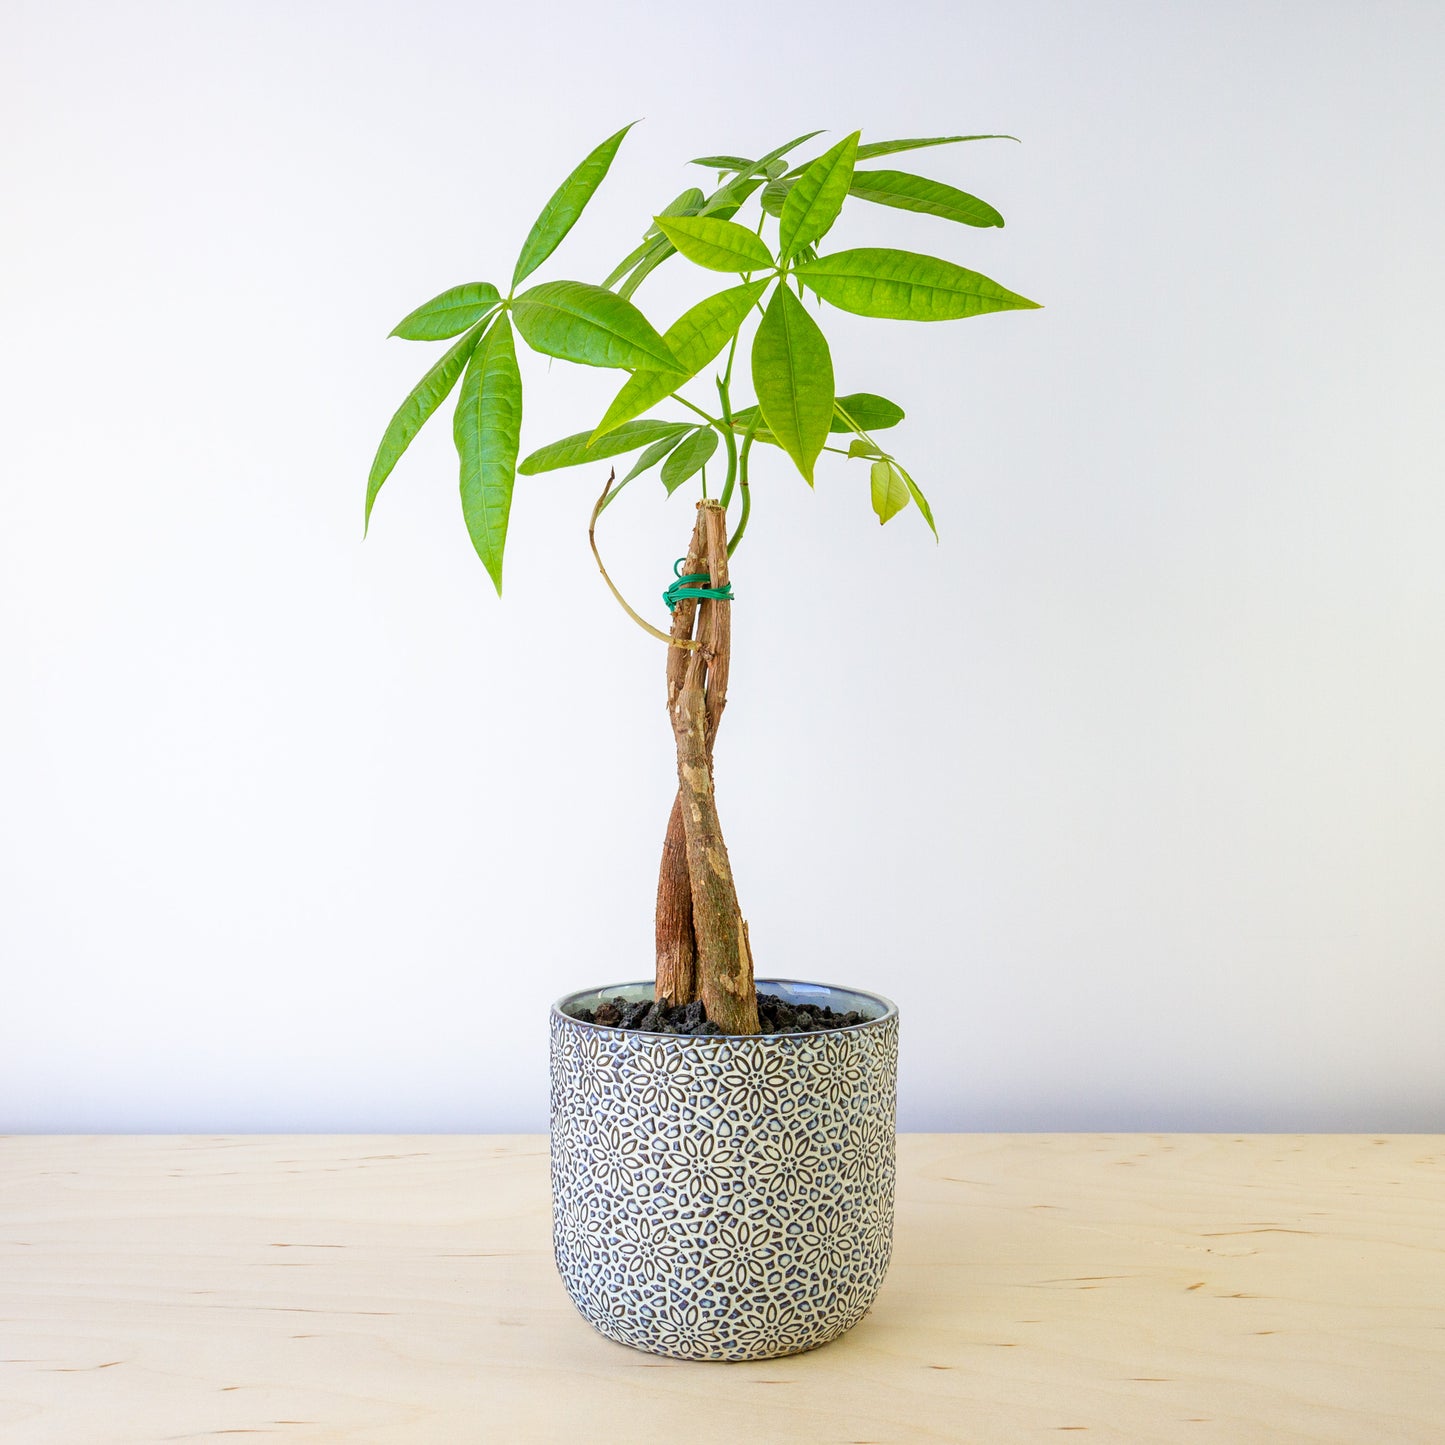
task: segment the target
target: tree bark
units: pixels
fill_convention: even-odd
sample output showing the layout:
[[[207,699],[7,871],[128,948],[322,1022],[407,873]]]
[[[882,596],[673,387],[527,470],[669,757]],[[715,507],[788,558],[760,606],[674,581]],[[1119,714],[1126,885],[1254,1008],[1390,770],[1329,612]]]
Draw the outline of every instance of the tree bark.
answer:
[[[656,965],[655,998],[679,1007],[699,997],[692,897],[682,812],[682,794],[679,788],[671,809],[660,866],[656,908]],[[670,645],[666,665],[667,699],[670,712],[681,688],[688,650]],[[678,640],[692,639],[699,602],[686,599],[679,601],[672,615],[671,636]],[[702,570],[705,553],[702,519],[699,513],[684,561],[683,573],[695,574]]]
[[[682,814],[681,791],[675,796],[667,827],[659,873],[656,908],[656,963],[655,998],[670,1005],[684,1005],[698,998],[698,987],[691,889]]]
[[[689,625],[700,645],[694,649],[669,648],[668,699],[676,746],[679,782],[678,812],[681,819],[689,884],[698,991],[710,1021],[728,1034],[754,1034],[759,1028],[750,948],[716,807],[713,780],[713,740],[725,705],[730,656],[730,602],[709,599],[679,603],[673,626]],[[698,517],[686,565],[688,572],[707,571],[711,588],[722,588],[728,583],[726,517],[718,501],[699,502]],[[676,617],[686,606],[696,610],[682,625]]]

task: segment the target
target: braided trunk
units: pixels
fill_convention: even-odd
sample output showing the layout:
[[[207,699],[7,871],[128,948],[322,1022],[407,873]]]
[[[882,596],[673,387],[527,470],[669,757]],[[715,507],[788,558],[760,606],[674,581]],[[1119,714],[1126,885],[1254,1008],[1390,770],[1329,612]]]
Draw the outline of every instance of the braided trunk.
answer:
[[[756,998],[747,926],[742,916],[714,798],[712,750],[725,703],[730,657],[730,602],[684,598],[673,613],[672,636],[676,641],[696,640],[696,648],[669,647],[667,665],[668,708],[676,745],[679,785],[664,845],[657,898],[657,997],[677,1005],[701,997],[708,1018],[727,1034],[758,1033]],[[684,566],[686,574],[707,573],[709,588],[722,589],[728,582],[726,516],[718,501],[699,502],[697,519]]]

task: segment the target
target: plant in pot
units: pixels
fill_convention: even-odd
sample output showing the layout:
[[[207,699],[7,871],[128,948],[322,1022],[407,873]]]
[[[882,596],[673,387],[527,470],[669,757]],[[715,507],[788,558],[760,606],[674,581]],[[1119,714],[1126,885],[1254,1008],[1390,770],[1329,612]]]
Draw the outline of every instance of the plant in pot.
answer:
[[[810,486],[823,452],[863,463],[880,524],[913,505],[932,530],[932,510],[906,467],[876,438],[904,418],[896,403],[866,391],[839,391],[826,339],[806,302],[876,319],[944,321],[1037,305],[952,261],[900,249],[819,249],[850,198],[979,228],[1004,225],[996,209],[940,181],[865,163],[903,151],[1006,137],[954,136],[861,143],[857,131],[802,162],[795,155],[818,131],[753,158],[717,154],[691,163],[717,175],[710,192],[691,185],[655,214],[640,243],[598,284],[561,278],[524,284],[551,257],[607,174],[629,126],[593,149],[549,199],[521,248],[506,295],[485,281],[458,285],[416,308],[392,332],[408,340],[455,340],[391,418],[370,471],[365,516],[410,440],[460,382],[454,420],[463,515],[475,549],[499,591],[515,477],[636,455],[620,480],[613,464],[592,508],[589,537],[603,579],[634,622],[665,645],[665,696],[676,754],[677,790],[665,835],[656,901],[656,964],[652,981],[588,988],[551,1008],[551,1131],[555,1254],[564,1283],[583,1315],[606,1336],[642,1349],[683,1358],[758,1359],[810,1349],[847,1331],[870,1306],[889,1263],[892,1233],[898,1012],[886,998],[825,982],[755,981],[754,954],[718,817],[712,757],[726,700],[731,644],[731,561],[748,529],[754,466],[765,458],[769,478],[794,468]],[[665,631],[636,613],[609,579],[595,541],[598,517],[634,480],[656,471],[668,495],[691,483],[701,491],[684,553],[663,598],[671,616]],[[515,337],[543,356],[627,373],[596,424],[517,460],[523,407]],[[631,300],[649,273],[679,253],[703,280],[729,277],[660,332]]]

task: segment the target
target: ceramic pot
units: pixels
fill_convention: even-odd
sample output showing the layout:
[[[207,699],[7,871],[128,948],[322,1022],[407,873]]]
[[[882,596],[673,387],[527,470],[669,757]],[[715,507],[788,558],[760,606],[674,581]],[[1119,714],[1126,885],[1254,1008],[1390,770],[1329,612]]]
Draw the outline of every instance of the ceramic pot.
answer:
[[[601,1333],[630,1347],[678,1358],[742,1361],[770,1358],[815,1348],[851,1329],[871,1306],[888,1268],[892,1243],[898,1014],[892,1002],[873,994],[815,984],[759,979],[758,987],[793,1004],[816,1004],[864,1016],[861,1024],[803,1034],[691,1037],[623,1030],[579,1021],[570,1012],[620,996],[631,1002],[653,998],[651,982],[588,990],[561,999],[551,1010],[551,1163],[556,1263],[579,1312]]]

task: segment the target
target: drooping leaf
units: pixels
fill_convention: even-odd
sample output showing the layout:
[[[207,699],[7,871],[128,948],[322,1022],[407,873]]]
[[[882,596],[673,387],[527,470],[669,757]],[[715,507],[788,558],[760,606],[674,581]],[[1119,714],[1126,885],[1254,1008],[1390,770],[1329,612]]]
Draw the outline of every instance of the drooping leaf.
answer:
[[[664,438],[678,436],[692,429],[691,423],[666,421],[654,418],[645,418],[627,422],[589,447],[592,434],[590,430],[577,433],[543,447],[529,455],[518,468],[521,474],[530,475],[624,454]]]
[[[912,139],[904,139],[867,143],[859,147],[857,159],[863,160],[920,148],[986,139],[1009,139],[1017,142],[1019,138],[1009,135],[990,134]]]
[[[785,286],[777,286],[755,335],[752,351],[752,380],[763,420],[811,486],[815,462],[827,438],[833,413],[834,379],[830,353],[824,336],[795,295]]]
[[[454,418],[454,437],[460,460],[460,490],[464,517],[474,546],[501,595],[503,558],[516,468],[522,408],[522,389],[510,324],[505,312],[497,317],[472,355],[463,381]]]
[[[873,463],[870,470],[872,506],[882,525],[908,505],[910,498],[909,491],[901,473],[891,459],[881,458]]]
[[[664,486],[669,494],[699,471],[711,457],[716,448],[718,440],[717,432],[711,427],[704,426],[696,429],[681,441],[663,463],[660,475]]]
[[[422,378],[408,395],[389,422],[374,458],[369,475],[365,507],[365,522],[368,529],[371,511],[379,491],[401,456],[420,429],[451,391],[462,373],[485,328],[484,323],[478,323],[458,340]]]
[[[658,228],[678,251],[694,263],[709,269],[730,272],[748,272],[773,268],[773,256],[764,242],[752,231],[734,222],[710,216],[655,218]]]
[[[534,286],[516,298],[512,305],[517,327],[529,346],[543,354],[587,365],[622,368],[677,369],[676,359],[645,317],[626,299],[604,288],[577,281],[553,281]]]
[[[909,211],[933,215],[975,227],[1003,227],[1004,219],[996,209],[976,197],[940,182],[908,173],[890,170],[855,171],[850,189],[851,194],[860,199]]]
[[[938,535],[933,515],[927,499],[907,471],[895,463],[905,482],[912,498],[937,541]]]
[[[469,283],[448,289],[411,312],[393,329],[390,335],[413,340],[439,340],[456,336],[483,318],[501,300],[497,288],[489,283]]]
[[[734,287],[704,299],[686,312],[664,334],[664,340],[680,363],[679,371],[637,371],[622,387],[598,425],[593,437],[601,437],[673,392],[714,359],[736,332],[770,282],[766,280]]]
[[[624,127],[599,145],[576,167],[548,201],[533,226],[518,257],[512,280],[513,289],[547,259],[568,233],[603,180],[623,139],[634,122]]]
[[[802,246],[820,239],[835,221],[849,190],[860,132],[853,132],[812,162],[795,181],[784,202],[779,228],[779,255],[782,260],[790,259]]]
[[[877,458],[885,455],[876,445],[856,436],[849,444],[848,455],[850,459],[857,458]]]
[[[795,268],[796,278],[826,301],[842,310],[863,316],[922,321],[941,321],[1012,309],[1036,309],[1038,304],[1010,291],[985,276],[936,257],[885,248],[862,248],[824,256]]]
[[[855,393],[836,399],[833,419],[829,429],[836,434],[854,431],[853,421],[864,431],[884,430],[895,426],[905,418],[905,412],[896,403],[875,394]]]

